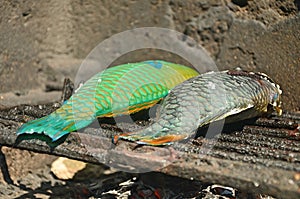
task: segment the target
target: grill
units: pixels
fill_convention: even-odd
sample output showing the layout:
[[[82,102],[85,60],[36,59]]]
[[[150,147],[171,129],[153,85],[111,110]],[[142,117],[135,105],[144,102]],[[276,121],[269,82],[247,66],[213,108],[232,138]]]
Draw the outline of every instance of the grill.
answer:
[[[47,114],[55,109],[55,103],[37,106],[21,106],[8,109],[0,110],[0,145],[29,150],[41,153],[53,154],[98,164],[102,163],[125,170],[132,173],[137,172],[158,171],[170,175],[188,179],[199,180],[203,182],[227,185],[248,192],[264,193],[281,198],[299,198],[300,194],[300,134],[299,129],[300,113],[294,112],[288,112],[279,117],[274,115],[268,118],[261,118],[225,125],[221,134],[210,137],[205,135],[207,128],[198,129],[196,138],[183,143],[177,143],[168,147],[157,147],[145,146],[141,147],[129,142],[121,141],[116,146],[111,143],[111,136],[120,133],[120,128],[105,121],[101,121],[101,128],[96,128],[92,125],[81,132],[74,132],[58,142],[52,143],[50,139],[44,136],[30,135],[21,136],[17,138],[15,132],[21,122],[31,117],[40,117]],[[121,123],[127,130],[136,130],[136,125]],[[136,121],[143,125],[147,125],[148,121]]]

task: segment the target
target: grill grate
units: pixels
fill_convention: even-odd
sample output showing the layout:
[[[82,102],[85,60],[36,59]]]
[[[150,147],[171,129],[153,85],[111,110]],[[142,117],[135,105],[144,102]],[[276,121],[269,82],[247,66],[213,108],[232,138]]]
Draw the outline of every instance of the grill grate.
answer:
[[[22,113],[32,110],[40,111],[40,107],[23,106],[7,110],[0,110],[0,145],[30,150],[42,153],[53,154],[95,163],[100,163],[104,161],[116,161],[115,165],[127,166],[134,163],[133,168],[147,165],[151,168],[170,175],[212,183],[218,183],[234,187],[243,190],[267,194],[282,198],[300,198],[300,182],[298,178],[300,171],[300,134],[299,129],[300,113],[285,113],[280,117],[273,115],[269,118],[260,118],[225,126],[224,132],[215,139],[209,139],[201,137],[201,129],[199,137],[186,143],[176,143],[169,147],[152,147],[148,146],[138,147],[133,143],[122,141],[115,147],[111,142],[111,135],[119,133],[114,125],[106,124],[101,126],[106,128],[99,129],[91,127],[85,129],[83,133],[73,133],[60,143],[53,143],[44,136],[42,140],[34,139],[28,139],[35,136],[24,136],[17,139],[15,132],[21,121],[28,117]],[[41,106],[52,110],[54,106],[50,104]],[[14,113],[13,117],[5,117],[5,113]],[[129,125],[126,128],[137,128]],[[229,128],[236,125],[236,129]],[[22,107],[27,109],[22,111]]]

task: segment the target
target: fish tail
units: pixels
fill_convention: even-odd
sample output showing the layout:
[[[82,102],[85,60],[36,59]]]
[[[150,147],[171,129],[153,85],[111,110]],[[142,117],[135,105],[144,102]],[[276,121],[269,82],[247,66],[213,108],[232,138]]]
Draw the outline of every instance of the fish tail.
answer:
[[[57,140],[63,136],[69,133],[85,126],[86,126],[92,122],[88,120],[82,120],[78,121],[70,119],[65,118],[55,112],[47,116],[34,120],[28,122],[24,124],[18,129],[17,134],[17,135],[26,134],[34,134],[32,133],[43,134],[48,136],[53,140],[51,141],[55,141]]]

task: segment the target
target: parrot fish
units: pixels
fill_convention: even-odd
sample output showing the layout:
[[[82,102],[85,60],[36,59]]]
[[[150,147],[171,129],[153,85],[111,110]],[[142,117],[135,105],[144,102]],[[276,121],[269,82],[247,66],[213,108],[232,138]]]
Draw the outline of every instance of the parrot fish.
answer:
[[[224,119],[230,116],[235,116],[236,121],[247,119],[261,115],[270,111],[276,111],[280,116],[282,112],[281,105],[281,96],[282,92],[277,84],[266,75],[262,73],[247,72],[239,70],[226,71],[205,73],[187,80],[172,89],[163,101],[156,121],[148,127],[139,131],[126,133],[114,136],[113,141],[115,144],[120,139],[131,141],[143,145],[167,145],[171,144],[175,141],[179,141],[191,137],[198,128],[213,122]]]
[[[171,89],[180,83],[190,78],[197,76],[198,72],[191,68],[181,65],[158,60],[150,60],[142,62],[125,64],[117,66],[111,67],[95,75],[88,80],[58,109],[49,115],[35,120],[30,121],[22,125],[17,131],[17,135],[37,133],[47,135],[54,141],[71,132],[85,127],[92,123],[96,118],[107,117],[111,117],[124,114],[131,114],[152,106],[166,96]]]

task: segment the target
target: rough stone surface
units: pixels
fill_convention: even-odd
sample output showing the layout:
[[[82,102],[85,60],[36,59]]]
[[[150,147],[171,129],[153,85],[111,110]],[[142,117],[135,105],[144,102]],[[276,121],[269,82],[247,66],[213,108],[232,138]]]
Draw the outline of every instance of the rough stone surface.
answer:
[[[191,37],[209,52],[218,65],[219,69],[231,68],[239,66],[248,69],[266,72],[282,85],[286,94],[283,98],[286,110],[299,110],[299,100],[296,93],[300,91],[295,88],[299,80],[298,70],[299,66],[299,16],[299,1],[288,0],[284,1],[269,0],[255,1],[244,1],[228,0],[220,1],[192,0],[182,1],[178,0],[160,1],[102,1],[98,0],[78,1],[65,1],[53,0],[45,2],[27,1],[12,1],[6,0],[1,3],[0,40],[0,93],[16,92],[20,95],[26,95],[30,89],[46,89],[48,84],[62,84],[64,77],[68,76],[74,79],[82,60],[90,53],[93,48],[106,39],[120,32],[141,27],[162,27],[176,30]],[[152,59],[164,59],[189,65],[188,61],[174,55],[155,50],[146,49],[121,56],[113,64],[117,64]],[[54,101],[57,97],[49,97],[49,101]],[[9,104],[1,102],[8,99],[0,99],[0,104]],[[32,94],[29,98],[35,98]]]

